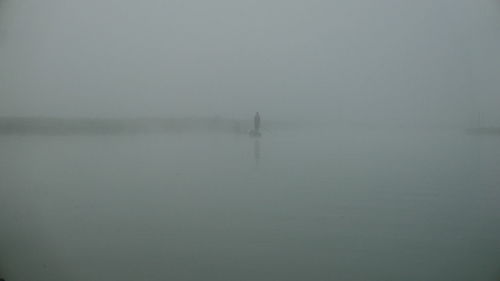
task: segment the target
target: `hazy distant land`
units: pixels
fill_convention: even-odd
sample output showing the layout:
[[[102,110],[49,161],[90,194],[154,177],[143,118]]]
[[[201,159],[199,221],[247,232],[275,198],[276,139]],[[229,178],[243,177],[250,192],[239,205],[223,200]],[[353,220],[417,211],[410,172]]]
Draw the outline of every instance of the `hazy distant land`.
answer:
[[[234,133],[236,134],[247,133],[252,126],[251,120],[243,120],[215,117],[196,117],[174,118],[68,118],[46,117],[0,117],[0,134],[6,135],[13,134],[40,134],[53,135],[76,134],[127,134],[150,133],[160,133],[194,131],[208,131]],[[266,120],[263,126],[264,129],[289,129],[296,125],[288,122],[270,121]]]
[[[500,127],[481,127],[477,128],[471,128],[467,130],[468,135],[469,134],[476,135],[500,135]]]

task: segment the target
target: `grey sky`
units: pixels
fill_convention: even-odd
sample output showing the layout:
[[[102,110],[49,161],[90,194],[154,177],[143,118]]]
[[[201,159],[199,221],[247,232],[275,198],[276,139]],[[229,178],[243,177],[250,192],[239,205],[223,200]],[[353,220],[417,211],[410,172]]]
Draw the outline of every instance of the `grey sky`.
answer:
[[[367,122],[433,123],[470,126],[481,108],[484,125],[500,125],[500,54],[500,4],[492,0],[426,0],[416,1],[382,0],[299,1],[294,0],[238,1],[231,0],[131,1],[22,0],[4,2],[0,16],[0,115],[11,115],[93,117],[217,115],[240,118],[248,116],[258,109],[267,118],[302,118]]]

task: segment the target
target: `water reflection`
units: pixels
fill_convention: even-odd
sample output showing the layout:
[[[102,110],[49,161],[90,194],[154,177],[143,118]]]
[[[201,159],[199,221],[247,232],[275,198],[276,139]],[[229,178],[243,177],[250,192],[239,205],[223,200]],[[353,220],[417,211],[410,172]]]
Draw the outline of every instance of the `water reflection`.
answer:
[[[256,165],[257,166],[259,165],[260,157],[260,140],[259,138],[255,138],[254,141],[254,157]]]

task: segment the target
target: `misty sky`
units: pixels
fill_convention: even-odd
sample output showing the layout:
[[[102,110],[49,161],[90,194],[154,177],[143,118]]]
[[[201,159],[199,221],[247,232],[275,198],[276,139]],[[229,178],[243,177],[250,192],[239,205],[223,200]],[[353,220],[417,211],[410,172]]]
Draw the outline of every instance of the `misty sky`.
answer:
[[[0,8],[0,115],[81,117],[188,116],[214,116],[245,118],[258,110],[267,118],[317,119],[354,122],[461,125],[468,126],[475,123],[480,109],[483,124],[500,126],[500,3],[493,0],[422,0],[418,1],[374,0],[299,1],[293,0],[240,1],[228,0],[148,0],[144,1],[68,0],[4,0]]]

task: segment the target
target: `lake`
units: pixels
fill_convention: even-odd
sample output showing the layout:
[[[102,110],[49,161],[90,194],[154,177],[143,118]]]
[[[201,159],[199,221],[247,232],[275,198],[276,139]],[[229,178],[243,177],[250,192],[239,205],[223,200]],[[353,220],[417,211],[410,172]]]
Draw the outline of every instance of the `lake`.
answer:
[[[0,244],[0,270],[7,280],[122,280],[270,280],[314,280],[365,281],[369,280],[444,281],[499,280],[500,270],[500,137],[469,135],[460,130],[318,129],[266,132],[258,139],[224,133],[187,133],[130,135],[0,136],[0,220],[2,228]]]

